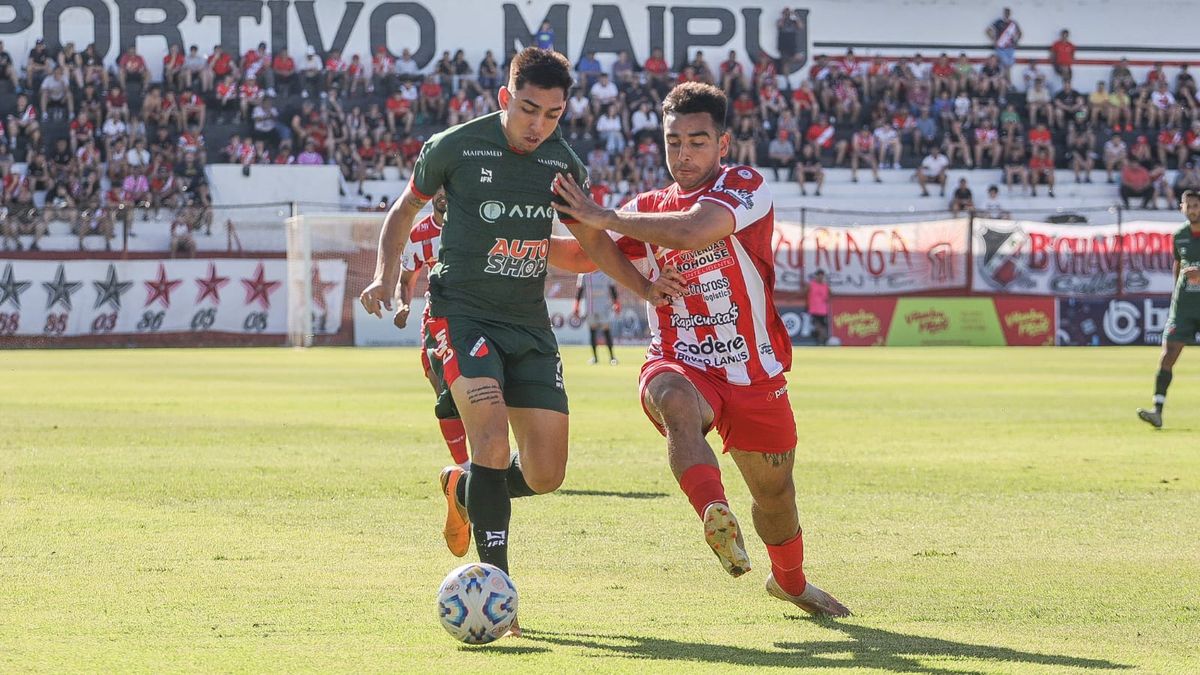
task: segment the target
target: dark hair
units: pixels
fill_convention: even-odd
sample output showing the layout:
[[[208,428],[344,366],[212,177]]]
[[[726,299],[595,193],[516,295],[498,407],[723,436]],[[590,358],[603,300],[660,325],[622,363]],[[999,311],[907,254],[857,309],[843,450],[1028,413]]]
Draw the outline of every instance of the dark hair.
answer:
[[[674,87],[663,100],[662,109],[664,114],[679,114],[706,113],[710,116],[719,134],[724,132],[727,106],[727,98],[723,91],[715,86],[699,82],[685,82]]]
[[[569,96],[570,90],[574,83],[571,73],[571,65],[563,55],[558,52],[531,47],[527,47],[513,57],[510,67],[509,83],[512,90],[517,90],[528,84],[547,89],[560,88],[563,92],[565,97]]]
[[[1192,190],[1190,189],[1183,192],[1180,197],[1181,203],[1189,199],[1200,199],[1200,191]]]

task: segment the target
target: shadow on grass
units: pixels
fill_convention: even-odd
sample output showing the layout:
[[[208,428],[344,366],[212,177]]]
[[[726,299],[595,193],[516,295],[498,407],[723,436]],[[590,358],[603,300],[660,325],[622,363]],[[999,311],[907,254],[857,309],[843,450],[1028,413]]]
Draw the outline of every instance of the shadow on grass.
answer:
[[[547,653],[551,651],[550,649],[545,647],[490,643],[486,645],[468,646],[461,646],[459,651],[493,654],[525,655]],[[504,638],[510,640],[513,638]]]
[[[625,492],[593,490],[558,489],[555,494],[567,496],[613,497],[629,499],[655,499],[668,497],[668,493],[652,492]]]
[[[671,660],[754,667],[821,668],[871,668],[903,673],[973,674],[981,671],[950,667],[944,668],[922,665],[920,657],[944,657],[979,660],[1012,665],[1025,664],[1050,667],[1111,670],[1128,669],[1133,666],[1103,660],[1023,651],[1009,648],[956,642],[923,636],[905,634],[832,621],[821,621],[820,625],[842,633],[849,639],[804,643],[776,642],[773,650],[706,643],[696,643],[628,635],[565,634],[528,630],[524,631],[528,639],[563,646],[580,647],[598,651],[594,656],[612,656],[636,659]]]

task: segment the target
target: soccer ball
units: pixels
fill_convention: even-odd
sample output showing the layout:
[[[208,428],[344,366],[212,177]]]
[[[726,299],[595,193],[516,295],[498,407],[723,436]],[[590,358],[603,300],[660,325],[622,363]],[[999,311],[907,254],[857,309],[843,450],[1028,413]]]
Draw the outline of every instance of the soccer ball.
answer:
[[[515,620],[518,607],[517,589],[509,576],[496,566],[483,563],[468,563],[452,570],[443,581],[438,591],[438,611],[441,624],[455,638],[467,644],[484,644],[492,642],[505,634]]]

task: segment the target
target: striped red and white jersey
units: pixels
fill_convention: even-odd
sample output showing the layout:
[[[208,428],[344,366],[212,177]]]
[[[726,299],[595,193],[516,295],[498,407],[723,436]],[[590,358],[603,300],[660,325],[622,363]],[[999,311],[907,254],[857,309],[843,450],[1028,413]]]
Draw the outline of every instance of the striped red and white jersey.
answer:
[[[407,271],[417,271],[423,266],[434,266],[438,261],[438,257],[442,228],[435,221],[432,213],[414,225],[410,233],[409,238],[402,255],[401,269]]]
[[[651,340],[647,360],[668,359],[721,376],[732,385],[751,385],[767,380],[791,369],[791,342],[772,298],[775,278],[772,242],[774,215],[772,195],[762,175],[748,166],[724,167],[713,182],[688,193],[681,193],[678,184],[641,194],[622,209],[640,212],[671,212],[687,210],[698,202],[712,202],[730,210],[735,219],[735,232],[702,250],[692,251],[667,249],[615,234],[618,247],[652,280],[664,266],[672,265],[683,275],[688,287],[686,296],[662,307],[648,309]]]

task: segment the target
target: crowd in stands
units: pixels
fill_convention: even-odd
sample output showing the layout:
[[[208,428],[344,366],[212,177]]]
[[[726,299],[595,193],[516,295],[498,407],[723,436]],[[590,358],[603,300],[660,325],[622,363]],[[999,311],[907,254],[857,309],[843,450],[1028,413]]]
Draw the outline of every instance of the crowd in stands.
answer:
[[[732,49],[720,63],[709,64],[700,51],[685,63],[670,64],[659,48],[640,64],[624,51],[606,68],[593,52],[576,62],[577,81],[560,125],[589,168],[594,199],[611,207],[668,182],[661,144],[660,101],[675,83],[700,80],[721,87],[730,98],[731,161],[757,165],[820,196],[829,167],[847,167],[855,183],[863,169],[876,181],[892,180],[887,170],[913,168],[920,195],[946,194],[947,171],[959,167],[993,170],[993,187],[1054,195],[1054,169],[1069,169],[1078,183],[1102,173],[1122,201],[1152,208],[1185,187],[1200,188],[1200,101],[1195,80],[1185,64],[1169,71],[1161,62],[1138,81],[1124,59],[1088,93],[1072,85],[1075,48],[1066,29],[1050,49],[1049,67],[1013,56],[1023,32],[1009,11],[985,28],[996,49],[984,59],[943,53],[899,58],[819,55],[810,60],[798,44],[800,14],[784,8],[776,22],[779,58],[763,53],[752,59]],[[53,51],[40,39],[20,64],[0,45],[0,83],[17,93],[0,130],[3,248],[20,247],[17,235],[42,236],[49,221],[66,221],[80,237],[101,236],[107,246],[117,229],[168,210],[179,249],[188,248],[190,231],[212,228],[204,166],[211,159],[241,164],[248,175],[255,164],[335,164],[351,190],[393,168],[407,178],[427,134],[496,110],[496,93],[508,66],[489,51],[478,63],[469,62],[461,48],[419,68],[408,48],[395,57],[383,46],[368,54],[270,52],[264,42],[242,55],[174,46],[162,58],[162,76],[151,77],[146,56],[131,47],[109,64],[89,45],[80,52],[70,43]],[[951,209],[974,209],[968,184],[953,189]],[[206,147],[205,132],[233,128],[219,148]],[[533,37],[538,46],[554,48],[553,30],[545,23]]]

